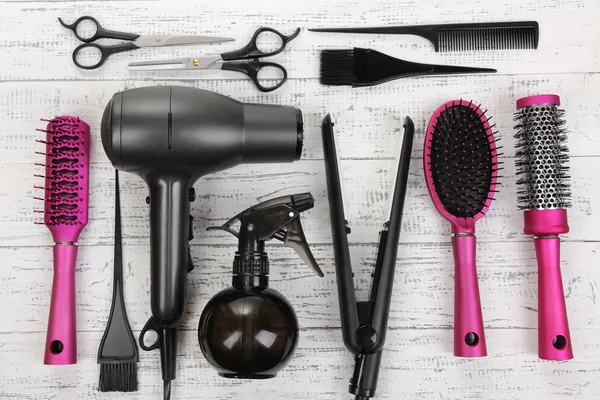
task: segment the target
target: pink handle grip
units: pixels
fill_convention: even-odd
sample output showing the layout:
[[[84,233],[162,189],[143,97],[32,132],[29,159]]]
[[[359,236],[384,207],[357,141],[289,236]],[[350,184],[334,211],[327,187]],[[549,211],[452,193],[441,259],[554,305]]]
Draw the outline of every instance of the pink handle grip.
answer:
[[[538,281],[538,306],[539,310],[538,321],[538,352],[539,358],[549,360],[568,360],[573,358],[572,348],[560,268],[560,238],[536,238],[534,240],[538,265],[539,276]]]
[[[76,245],[54,245],[53,251],[54,257],[54,272],[51,302],[45,351],[44,364],[51,365],[76,364],[77,360],[76,335],[75,266],[78,249]]]
[[[461,357],[480,357],[487,356],[486,346],[476,267],[476,236],[453,236],[452,243],[455,265],[455,293],[454,316],[454,355]]]

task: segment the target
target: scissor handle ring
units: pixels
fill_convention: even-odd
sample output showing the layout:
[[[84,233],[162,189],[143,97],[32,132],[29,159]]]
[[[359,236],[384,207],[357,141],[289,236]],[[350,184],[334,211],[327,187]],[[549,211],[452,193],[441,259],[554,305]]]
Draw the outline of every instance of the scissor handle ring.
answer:
[[[71,24],[66,24],[59,16],[58,21],[66,28],[72,31],[77,38],[81,41],[85,43],[90,43],[100,38],[100,33],[103,29],[99,22],[95,18],[91,16],[81,16],[76,21]],[[95,26],[95,30],[94,34],[88,37],[83,37],[79,34],[77,29],[78,25],[85,21],[91,21]]]
[[[83,69],[90,70],[96,69],[103,65],[108,57],[105,47],[94,43],[83,43],[74,49],[72,57],[73,63],[78,67]],[[81,50],[88,48],[94,48],[100,50],[100,59],[97,63],[90,65],[85,65],[81,64],[78,60],[78,56],[81,51]]]

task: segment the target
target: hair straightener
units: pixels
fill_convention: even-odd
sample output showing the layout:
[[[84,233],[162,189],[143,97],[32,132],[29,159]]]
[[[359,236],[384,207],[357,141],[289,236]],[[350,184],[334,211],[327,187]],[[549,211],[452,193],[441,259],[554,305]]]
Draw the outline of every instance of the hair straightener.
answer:
[[[347,236],[350,231],[344,212],[341,183],[332,121],[328,114],[322,122],[322,130],[327,186],[334,251],[336,278],[341,317],[343,339],[347,349],[355,356],[355,369],[350,381],[349,392],[356,396],[355,400],[367,400],[375,396],[379,370],[387,328],[401,225],[414,133],[414,124],[408,116],[404,123],[404,135],[395,179],[394,190],[388,221],[384,223],[380,233],[376,263],[373,274],[371,290],[367,301],[357,301],[355,291]]]

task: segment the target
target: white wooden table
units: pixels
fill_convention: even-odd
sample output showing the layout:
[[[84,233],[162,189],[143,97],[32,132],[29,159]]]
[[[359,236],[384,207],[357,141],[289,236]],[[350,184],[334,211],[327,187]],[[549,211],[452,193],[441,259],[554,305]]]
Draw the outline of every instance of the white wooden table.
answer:
[[[288,165],[242,166],[201,179],[195,186],[199,197],[193,205],[195,237],[192,248],[196,268],[190,276],[187,310],[180,337],[173,399],[313,400],[351,399],[346,387],[354,364],[341,339],[319,123],[328,111],[336,122],[346,191],[347,215],[353,226],[351,241],[357,285],[366,296],[379,225],[384,218],[403,116],[411,115],[417,126],[388,334],[376,399],[386,400],[415,399],[461,400],[466,399],[596,399],[600,397],[600,308],[599,304],[600,196],[598,173],[600,166],[600,0],[443,0],[204,1],[36,1],[0,0],[0,258],[0,397],[27,399],[160,399],[162,391],[158,353],[140,352],[138,393],[129,394],[99,394],[96,354],[109,311],[112,285],[113,170],[100,145],[100,115],[113,93],[133,87],[173,84],[209,89],[241,100],[298,106],[305,114],[306,139],[301,161]],[[301,327],[300,346],[288,367],[274,380],[251,382],[221,379],[207,364],[197,344],[197,322],[205,303],[218,291],[228,286],[235,239],[205,229],[268,197],[311,190],[317,206],[306,214],[302,224],[326,278],[316,278],[292,251],[275,244],[269,245],[272,264],[271,286],[285,294],[296,309]],[[59,16],[68,21],[90,13],[107,28],[150,34],[199,33],[236,37],[236,45],[244,44],[258,26],[271,26],[288,33],[296,27],[403,24],[537,19],[542,29],[538,50],[437,54],[423,38],[316,34],[305,31],[276,60],[288,68],[291,80],[280,90],[263,95],[239,74],[130,74],[125,67],[130,61],[221,52],[232,48],[231,43],[211,46],[146,49],[114,56],[98,71],[81,71],[69,59],[78,41],[56,21]],[[478,226],[478,268],[489,355],[480,359],[460,359],[452,356],[453,268],[448,225],[434,210],[425,187],[421,163],[423,131],[431,113],[441,102],[462,97],[482,103],[495,118],[505,149],[505,176],[498,199]],[[550,362],[537,359],[537,270],[532,241],[522,234],[522,215],[516,208],[512,117],[517,97],[547,92],[560,94],[566,111],[572,172],[573,207],[569,214],[572,232],[563,238],[562,267],[575,359],[567,362]],[[34,225],[34,156],[39,118],[61,114],[78,115],[90,123],[94,140],[92,152],[90,222],[81,237],[77,274],[77,316],[79,364],[51,367],[42,364],[52,277],[51,237],[46,227]],[[367,89],[322,87],[318,82],[318,50],[356,46],[372,48],[414,61],[495,67],[500,73],[486,76],[411,78]],[[127,310],[136,335],[149,316],[149,232],[145,186],[137,176],[123,174],[123,188]]]

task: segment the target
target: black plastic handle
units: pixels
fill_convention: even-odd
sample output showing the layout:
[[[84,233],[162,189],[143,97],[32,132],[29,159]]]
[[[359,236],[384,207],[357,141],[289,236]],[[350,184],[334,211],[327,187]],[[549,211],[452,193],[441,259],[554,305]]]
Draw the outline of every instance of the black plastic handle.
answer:
[[[98,39],[104,38],[126,40],[132,41],[138,38],[141,35],[104,29],[96,19],[90,16],[82,16],[75,21],[74,23],[70,24],[65,23],[60,17],[58,19],[62,26],[72,31],[79,40],[86,43],[90,43]],[[95,26],[95,32],[90,36],[84,37],[79,34],[77,30],[78,25],[85,21],[91,21]]]
[[[155,350],[160,348],[161,341],[162,327],[157,319],[151,317],[147,322],[141,331],[139,337],[139,344],[142,349],[146,351],[150,351]],[[146,334],[151,331],[155,332],[157,337],[154,342],[150,345],[146,345],[144,338]]]
[[[84,43],[77,47],[73,52],[72,58],[75,65],[80,68],[88,70],[96,69],[103,65],[107,58],[113,54],[138,49],[139,47],[133,43],[123,43],[115,45],[108,46],[104,46],[93,43]],[[100,51],[100,59],[96,63],[89,65],[81,64],[78,60],[79,53],[85,48],[94,48]]]
[[[281,87],[287,80],[287,70],[280,64],[270,62],[254,61],[242,61],[240,62],[223,62],[221,69],[224,70],[242,72],[251,78],[257,88],[262,92],[271,92]],[[264,86],[260,83],[258,75],[261,69],[266,67],[275,68],[281,71],[283,75],[275,86]]]
[[[240,49],[221,54],[222,59],[227,61],[249,59],[247,60],[262,58],[275,55],[281,53],[286,47],[287,43],[294,39],[299,35],[301,28],[297,28],[295,32],[289,36],[284,35],[273,28],[261,27],[256,31],[248,44]],[[257,42],[259,36],[265,32],[269,32],[278,36],[283,40],[279,48],[270,52],[264,52],[258,49]]]

